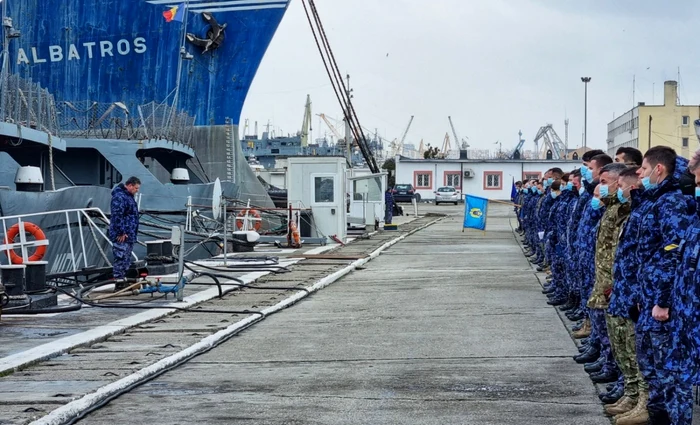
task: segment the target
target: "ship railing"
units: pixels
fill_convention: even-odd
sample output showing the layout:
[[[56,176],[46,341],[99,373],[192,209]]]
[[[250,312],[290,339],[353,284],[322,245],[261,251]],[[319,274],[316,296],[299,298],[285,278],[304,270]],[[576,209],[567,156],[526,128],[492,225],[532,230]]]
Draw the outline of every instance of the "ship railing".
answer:
[[[88,253],[88,249],[94,249],[98,251],[106,267],[113,267],[103,247],[112,246],[113,243],[94,219],[104,222],[109,224],[109,220],[101,208],[92,208],[68,209],[0,217],[3,239],[0,245],[0,252],[5,254],[7,265],[13,264],[12,257],[19,257],[24,264],[32,260],[32,249],[36,250],[43,246],[47,252],[51,249],[50,240],[35,231],[33,239],[28,239],[26,235],[40,223],[44,230],[50,230],[51,237],[60,240],[58,248],[67,241],[69,251],[61,254],[49,256],[54,262],[61,261],[59,271],[55,264],[49,264],[47,271],[66,272],[76,273],[96,266],[89,263],[91,257]],[[71,231],[77,226],[78,236],[76,239]],[[132,253],[132,257],[138,261],[138,256]],[[13,238],[8,238],[8,232],[13,234]],[[70,268],[62,267],[65,262]]]
[[[39,84],[34,83],[17,75],[13,74],[3,78],[0,94],[0,110],[2,121],[14,123],[43,131],[59,136],[60,128],[58,124],[57,111],[55,100],[48,90],[41,88]]]
[[[122,102],[103,103],[88,101],[70,102],[64,101],[59,103],[60,126],[63,137],[133,140],[161,139],[190,145],[194,137],[195,118],[166,104],[153,102],[131,108]]]

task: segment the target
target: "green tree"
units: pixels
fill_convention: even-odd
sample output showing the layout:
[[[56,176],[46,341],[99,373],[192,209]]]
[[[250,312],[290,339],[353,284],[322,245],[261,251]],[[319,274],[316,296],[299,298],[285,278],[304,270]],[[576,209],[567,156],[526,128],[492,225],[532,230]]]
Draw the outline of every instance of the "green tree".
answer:
[[[389,159],[385,160],[384,164],[382,165],[382,169],[388,171],[388,187],[393,187],[395,184],[395,175],[396,165],[394,157]]]

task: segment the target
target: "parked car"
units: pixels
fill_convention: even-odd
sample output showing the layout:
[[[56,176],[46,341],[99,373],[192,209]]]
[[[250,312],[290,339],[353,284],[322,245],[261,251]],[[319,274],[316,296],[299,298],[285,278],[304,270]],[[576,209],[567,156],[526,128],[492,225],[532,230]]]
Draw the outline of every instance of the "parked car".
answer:
[[[420,202],[421,198],[420,194],[416,193],[412,185],[410,184],[396,184],[392,191],[394,198],[395,202],[412,202],[413,199],[416,199],[416,202]]]
[[[435,194],[435,206],[446,202],[450,203],[454,203],[456,205],[460,202],[461,198],[460,193],[454,187],[448,186],[438,188]]]

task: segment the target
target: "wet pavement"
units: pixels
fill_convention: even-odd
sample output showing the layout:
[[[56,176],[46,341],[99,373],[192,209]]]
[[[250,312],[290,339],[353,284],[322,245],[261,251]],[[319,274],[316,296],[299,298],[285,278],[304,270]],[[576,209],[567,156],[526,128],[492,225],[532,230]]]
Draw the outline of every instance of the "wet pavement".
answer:
[[[138,423],[161,424],[205,423],[210,424],[501,424],[608,424],[594,387],[581,368],[570,359],[577,349],[554,309],[546,305],[537,276],[524,257],[510,226],[511,208],[491,206],[487,232],[461,230],[461,207],[439,206],[431,209],[455,214],[406,238],[355,272],[279,314],[270,317],[214,349],[116,399],[81,422],[88,424]]]

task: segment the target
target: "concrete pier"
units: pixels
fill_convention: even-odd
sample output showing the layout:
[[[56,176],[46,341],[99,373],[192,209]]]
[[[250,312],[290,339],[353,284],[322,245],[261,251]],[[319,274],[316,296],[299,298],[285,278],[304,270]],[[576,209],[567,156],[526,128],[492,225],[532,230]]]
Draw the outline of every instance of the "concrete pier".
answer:
[[[487,231],[461,231],[461,207],[432,207],[451,216],[408,237],[365,266],[288,310],[267,319],[215,349],[113,401],[83,421],[90,424],[137,423],[161,424],[194,423],[221,424],[514,424],[609,424],[592,384],[580,366],[571,361],[576,347],[554,309],[547,306],[534,270],[525,259],[512,231],[515,221],[511,208],[491,205]]]

